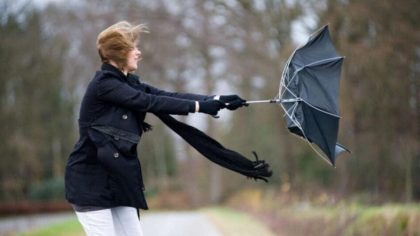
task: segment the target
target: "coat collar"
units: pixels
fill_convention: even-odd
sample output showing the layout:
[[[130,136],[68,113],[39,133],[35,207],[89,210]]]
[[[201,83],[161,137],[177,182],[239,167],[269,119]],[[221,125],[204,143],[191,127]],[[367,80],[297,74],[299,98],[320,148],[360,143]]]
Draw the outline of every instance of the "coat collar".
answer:
[[[122,79],[126,80],[128,75],[127,76],[120,70],[114,66],[110,64],[106,63],[103,63],[101,67],[101,70],[105,71],[109,71],[114,73],[120,77]]]
[[[107,71],[111,72],[116,75],[121,79],[127,81],[125,80],[134,79],[135,81],[139,81],[139,77],[137,75],[130,73],[127,74],[127,76],[120,70],[114,66],[110,64],[106,63],[103,63],[101,67],[102,72],[103,71]]]

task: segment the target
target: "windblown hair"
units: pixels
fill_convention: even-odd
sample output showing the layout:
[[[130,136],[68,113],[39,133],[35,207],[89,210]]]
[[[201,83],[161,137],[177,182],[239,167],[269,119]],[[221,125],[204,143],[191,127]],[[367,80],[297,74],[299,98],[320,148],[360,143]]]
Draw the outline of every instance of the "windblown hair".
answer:
[[[145,24],[134,25],[126,21],[121,21],[107,28],[100,33],[97,38],[97,42],[96,42],[99,55],[102,61],[108,63],[112,60],[114,62],[118,65],[119,69],[121,69],[126,66],[127,61],[127,54],[138,45],[140,38],[140,33],[148,33],[148,30]]]

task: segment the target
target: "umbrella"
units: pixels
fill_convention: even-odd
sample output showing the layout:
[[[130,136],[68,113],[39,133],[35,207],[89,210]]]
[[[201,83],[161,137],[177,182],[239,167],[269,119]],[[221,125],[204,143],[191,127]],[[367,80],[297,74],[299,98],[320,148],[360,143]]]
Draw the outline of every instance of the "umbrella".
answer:
[[[261,103],[276,103],[280,105],[285,114],[285,118],[289,131],[305,139],[316,152],[320,156],[329,163],[334,166],[337,155],[348,150],[337,142],[339,123],[339,109],[338,105],[339,85],[342,64],[344,58],[338,54],[331,40],[327,25],[312,34],[306,44],[296,49],[289,58],[283,71],[280,84],[279,92],[274,99],[254,101],[247,101],[246,104]]]

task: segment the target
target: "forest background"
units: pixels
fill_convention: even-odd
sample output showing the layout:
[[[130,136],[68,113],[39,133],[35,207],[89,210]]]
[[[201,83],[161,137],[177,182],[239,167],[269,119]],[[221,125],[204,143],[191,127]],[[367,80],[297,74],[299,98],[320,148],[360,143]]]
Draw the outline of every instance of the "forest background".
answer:
[[[412,9],[420,9],[420,2],[415,0],[394,1],[390,0],[321,0],[219,0],[193,1],[148,0],[34,1],[3,0],[0,4],[0,121],[0,202],[5,205],[23,202],[64,202],[63,178],[65,163],[78,137],[77,121],[80,102],[87,85],[100,65],[95,44],[97,34],[106,27],[120,20],[147,24],[151,32],[142,36],[140,47],[144,57],[137,72],[143,81],[166,90],[207,94],[237,94],[248,100],[272,98],[277,94],[281,72],[287,59],[296,47],[305,42],[309,34],[325,24],[329,24],[331,35],[339,53],[345,57],[340,90],[340,109],[341,115],[339,141],[351,150],[351,154],[339,157],[335,169],[322,161],[307,144],[290,134],[285,126],[281,109],[274,104],[254,105],[234,111],[220,111],[220,119],[198,114],[176,118],[198,127],[227,146],[251,158],[253,150],[271,164],[274,174],[268,184],[252,181],[209,162],[163,125],[151,114],[145,119],[155,127],[153,131],[144,135],[139,150],[148,198],[156,207],[197,207],[228,202],[244,206],[246,202],[260,206],[265,200],[270,208],[290,202],[307,202],[321,204],[336,204],[343,201],[355,201],[361,204],[380,204],[389,202],[410,203],[420,200],[420,117],[419,113],[420,45],[420,14]]]

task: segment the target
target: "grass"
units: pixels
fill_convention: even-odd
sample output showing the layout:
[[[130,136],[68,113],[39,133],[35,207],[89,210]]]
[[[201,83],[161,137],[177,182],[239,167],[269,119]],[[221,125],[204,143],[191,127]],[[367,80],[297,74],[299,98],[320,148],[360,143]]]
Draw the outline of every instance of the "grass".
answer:
[[[69,220],[59,223],[54,224],[43,228],[28,232],[28,233],[21,234],[18,236],[83,236],[85,235],[83,231],[82,227],[76,218],[73,219]]]
[[[297,207],[295,206],[283,207],[277,210],[275,216],[278,223],[276,232],[287,235],[305,236],[310,231],[315,235],[340,235],[347,236],[370,235],[393,236],[404,235],[411,236],[420,235],[420,204],[391,204],[380,206],[374,206],[354,204],[339,204],[336,206],[317,206]]]
[[[420,222],[420,205],[410,204],[412,205],[388,205],[380,207],[370,207],[360,208],[356,210],[357,217],[353,223],[349,225],[345,231],[345,235],[420,235],[420,225],[417,223]]]
[[[208,208],[201,210],[219,229],[224,235],[229,236],[256,236],[254,235],[263,236],[274,236],[274,234],[265,226],[255,218],[250,215],[246,214],[242,212],[236,211],[230,208],[217,207],[213,208]]]

